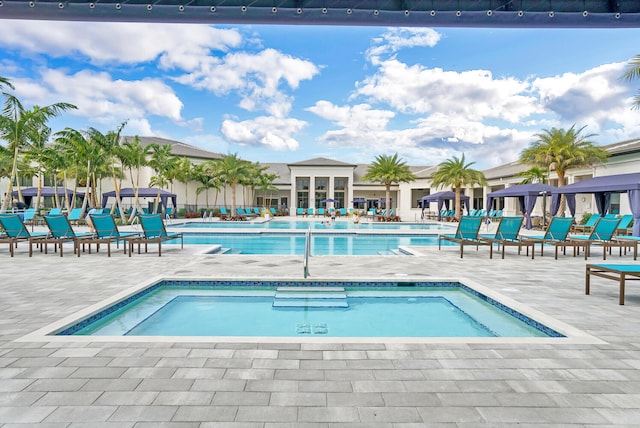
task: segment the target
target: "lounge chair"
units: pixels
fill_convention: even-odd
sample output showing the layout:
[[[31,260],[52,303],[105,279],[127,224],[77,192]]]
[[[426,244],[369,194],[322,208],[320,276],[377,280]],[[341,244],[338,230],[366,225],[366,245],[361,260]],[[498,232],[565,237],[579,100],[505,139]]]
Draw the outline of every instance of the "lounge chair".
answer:
[[[49,215],[62,215],[62,209],[60,208],[51,208],[48,214]]]
[[[584,254],[585,260],[590,256],[590,250],[592,245],[601,245],[603,248],[603,260],[606,260],[607,251],[614,247],[620,247],[620,255],[622,255],[622,248],[626,245],[618,240],[612,240],[617,228],[620,219],[614,219],[600,218],[589,235],[571,235],[564,245],[574,247],[574,256],[579,253],[579,248],[584,248]]]
[[[129,256],[131,257],[133,250],[133,245],[137,243],[138,245],[138,254],[140,254],[140,250],[141,244],[145,244],[145,254],[148,249],[148,243],[158,243],[158,255],[161,256],[161,248],[162,242],[180,238],[181,248],[183,248],[183,237],[182,233],[167,233],[165,226],[160,215],[154,214],[140,215],[140,221],[143,231],[143,236],[136,238],[128,239],[129,243]]]
[[[615,280],[619,282],[619,304],[624,306],[625,300],[625,286],[627,280],[640,280],[640,264],[634,264],[628,265],[620,264],[586,264],[585,289],[585,294],[589,296],[590,292],[591,275],[603,278]]]
[[[8,243],[11,257],[14,257],[14,248],[17,247],[17,243],[21,241],[29,242],[29,255],[32,256],[32,244],[49,235],[46,233],[30,233],[26,227],[22,219],[16,214],[0,214],[0,224],[4,230],[4,234],[0,236],[0,243]]]
[[[59,253],[62,258],[63,254],[63,242],[72,242],[74,247],[74,252],[76,252],[78,257],[80,257],[80,243],[84,244],[88,238],[92,238],[93,234],[88,232],[76,233],[73,229],[67,217],[63,215],[46,215],[44,217],[45,223],[49,229],[50,233],[48,236],[40,240],[45,246],[45,254],[47,253],[48,243],[54,243],[54,249],[59,248]]]
[[[476,217],[462,216],[458,224],[457,231],[453,234],[441,234],[438,238],[438,248],[440,251],[442,241],[450,241],[459,244],[460,248],[460,257],[463,258],[464,246],[467,245],[475,245],[477,249],[479,245],[488,245],[489,243],[480,239],[478,233],[483,219]]]
[[[38,223],[37,209],[33,208],[29,208],[24,211],[22,219],[25,225],[27,225],[28,224],[32,226],[32,232],[33,230],[33,226]]]
[[[626,214],[628,215],[623,215],[620,219],[620,221],[616,230],[616,235],[625,235],[627,234],[631,224],[633,220],[633,215],[631,214]]]
[[[82,216],[82,208],[73,208],[69,213],[67,218],[72,224],[74,223],[79,225],[80,221],[84,221],[84,219]]]
[[[317,211],[317,215],[320,216],[324,217],[326,215],[325,208],[318,208]]]
[[[555,247],[555,257],[557,260],[558,254],[558,248],[562,246],[566,241],[574,221],[574,217],[553,217],[548,225],[544,235],[523,236],[521,240],[532,243],[532,260],[535,256],[535,244],[540,243],[541,245],[541,256],[544,256],[544,246],[547,244],[553,244]],[[564,247],[565,251],[566,253],[566,247]]]
[[[129,244],[129,240],[139,238],[140,234],[136,232],[120,232],[113,218],[110,214],[92,214],[91,219],[95,232],[95,236],[85,241],[89,246],[89,254],[91,251],[91,244],[96,244],[97,249],[99,252],[99,245],[103,243],[107,243],[107,253],[109,258],[111,253],[110,249],[111,242],[116,242],[117,247],[122,240],[124,243],[124,253],[126,254]]]
[[[519,232],[522,225],[523,216],[514,216],[512,217],[502,217],[497,227],[495,234],[490,236],[483,234],[479,235],[480,240],[490,243],[490,258],[492,258],[494,244],[498,244],[498,248],[502,247],[502,259],[504,259],[505,251],[506,246],[518,246],[518,254],[520,254],[523,246],[526,246],[527,257],[529,253],[529,246],[531,246],[533,251],[534,243],[528,242],[522,240]]]
[[[572,231],[576,233],[586,233],[591,231],[600,218],[600,214],[592,214],[587,221],[583,224],[578,224],[574,225]]]
[[[346,208],[339,208],[339,210],[338,211],[340,216],[345,216],[347,215],[347,211]]]

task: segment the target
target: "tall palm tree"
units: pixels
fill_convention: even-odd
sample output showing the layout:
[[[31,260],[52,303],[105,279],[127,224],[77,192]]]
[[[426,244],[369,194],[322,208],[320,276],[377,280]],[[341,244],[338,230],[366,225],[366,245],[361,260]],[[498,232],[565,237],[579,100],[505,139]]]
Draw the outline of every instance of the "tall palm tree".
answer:
[[[625,80],[629,81],[634,80],[640,78],[640,55],[636,55],[633,59],[631,59],[627,65],[626,71],[624,75]],[[640,109],[640,93],[634,96],[634,101],[633,108]]]
[[[236,208],[236,193],[237,185],[243,181],[246,177],[250,175],[252,168],[253,168],[251,162],[241,159],[236,153],[224,155],[221,159],[216,161],[219,177],[223,183],[229,185],[230,187],[232,199],[231,210],[232,210],[231,217],[237,217]]]
[[[194,167],[190,160],[186,157],[182,157],[175,163],[174,168],[175,170],[173,174],[177,180],[185,185],[185,209],[188,201],[188,191],[189,187],[188,184],[193,178],[193,169]]]
[[[535,135],[538,139],[530,144],[520,155],[520,162],[545,169],[549,172],[554,170],[558,178],[558,188],[566,185],[566,172],[570,169],[591,166],[608,159],[609,153],[589,140],[595,134],[580,135],[585,128],[584,126],[576,130],[574,125],[567,130],[555,128],[547,129]],[[564,215],[566,202],[563,194],[558,213]]]
[[[177,158],[172,156],[171,153],[172,147],[168,144],[161,145],[157,144],[151,144],[146,148],[151,154],[148,164],[154,171],[156,175],[150,178],[149,185],[153,187],[158,187],[158,192],[154,208],[154,212],[158,212],[158,207],[161,197],[161,190],[170,184],[172,179],[171,175],[170,175]]]
[[[103,155],[104,164],[108,170],[114,184],[115,196],[115,203],[112,209],[112,213],[117,210],[122,220],[125,221],[125,213],[121,206],[120,191],[120,180],[123,175],[121,162],[117,165],[116,160],[120,161],[121,157],[119,154],[120,150],[120,136],[123,129],[126,125],[125,121],[114,131],[110,131],[105,134],[94,128],[89,128],[87,133],[92,141],[99,146]]]
[[[12,189],[13,183],[17,175],[18,157],[31,136],[36,135],[36,131],[45,126],[48,120],[69,109],[77,109],[74,105],[66,103],[57,103],[43,107],[35,106],[30,109],[26,109],[22,104],[17,97],[4,92],[5,100],[2,112],[0,115],[0,138],[8,142],[8,147],[13,153],[13,160],[9,183],[6,194],[10,196]],[[6,197],[1,208],[5,210],[8,208],[8,203],[10,198]]]
[[[51,135],[51,128],[43,124],[40,128],[31,130],[32,134],[28,137],[25,145],[23,149],[25,152],[25,160],[29,165],[33,164],[34,165],[32,169],[33,173],[37,178],[37,190],[35,207],[40,207],[40,206],[44,175],[46,167],[45,163],[45,159],[48,141]],[[58,202],[57,191],[54,195],[54,206],[58,207]]]
[[[466,163],[464,153],[460,158],[454,157],[439,164],[437,170],[432,176],[432,185],[435,187],[445,187],[443,186],[453,187],[455,191],[455,218],[459,221],[462,214],[461,207],[461,190],[463,186],[472,186],[476,184],[483,185],[487,184],[486,179],[481,171],[471,168],[475,162]]]
[[[126,141],[122,146],[119,152],[120,160],[124,168],[126,168],[129,172],[130,180],[134,188],[134,194],[133,207],[128,222],[132,222],[136,215],[136,212],[141,211],[141,208],[139,200],[139,193],[140,173],[141,167],[147,165],[146,150],[142,145],[138,136],[134,136],[132,140]],[[134,179],[134,170],[136,174]]]
[[[368,168],[366,173],[361,180],[368,181],[377,182],[385,185],[385,202],[386,210],[385,215],[387,219],[390,217],[392,208],[391,193],[391,185],[395,183],[410,182],[414,181],[416,177],[410,170],[404,161],[400,160],[397,153],[393,155],[378,155],[375,160]]]
[[[9,89],[14,89],[14,87],[11,83],[10,80],[1,76],[0,77],[0,88],[2,88],[5,86],[11,88]]]

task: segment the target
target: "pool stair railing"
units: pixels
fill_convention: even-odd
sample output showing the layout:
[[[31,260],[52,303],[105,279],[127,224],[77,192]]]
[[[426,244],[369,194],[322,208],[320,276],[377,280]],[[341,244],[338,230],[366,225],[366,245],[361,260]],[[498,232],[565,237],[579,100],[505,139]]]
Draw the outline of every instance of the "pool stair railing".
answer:
[[[278,287],[275,293],[272,307],[291,308],[348,308],[349,306],[344,288],[342,287]]]

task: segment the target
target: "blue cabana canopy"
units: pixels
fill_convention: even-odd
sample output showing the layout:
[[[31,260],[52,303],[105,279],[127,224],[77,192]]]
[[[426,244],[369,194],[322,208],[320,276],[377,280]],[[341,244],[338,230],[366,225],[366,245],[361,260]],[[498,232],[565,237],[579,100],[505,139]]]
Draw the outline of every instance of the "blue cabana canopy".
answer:
[[[423,209],[431,202],[438,202],[437,216],[437,220],[440,221],[441,219],[441,213],[443,206],[449,209],[449,201],[455,200],[455,192],[451,191],[443,191],[425,196],[419,200],[419,204]],[[461,195],[461,201],[467,209],[467,213],[469,210],[469,196]]]
[[[157,197],[159,191],[162,206],[165,211],[170,197],[171,199],[173,207],[177,209],[177,198],[175,194],[165,190],[154,188],[138,188],[138,197]],[[129,197],[135,197],[135,190],[132,188],[124,188],[120,190],[120,198]],[[114,191],[102,193],[102,208],[105,208],[107,204],[108,198],[112,197],[115,198],[116,192]]]
[[[55,187],[41,187],[41,197],[52,197],[57,194],[59,197],[63,197],[66,194],[70,199],[73,195],[73,190],[67,189],[63,187],[53,188]],[[26,205],[30,207],[32,198],[37,197],[38,189],[37,187],[30,187],[28,188],[20,189],[20,192],[23,198]],[[84,197],[84,193],[76,191],[76,196],[81,198]],[[17,189],[11,192],[12,197],[18,196],[18,192]]]
[[[536,201],[539,196],[552,195],[552,192],[557,189],[556,187],[538,183],[532,183],[530,184],[525,184],[515,185],[493,192],[487,194],[487,203],[486,208],[488,213],[490,211],[494,200],[500,197],[518,197],[519,199],[520,209],[526,217],[525,227],[530,230],[532,226],[531,215],[535,207]]]
[[[610,207],[610,199],[611,193],[627,193],[631,211],[634,217],[633,232],[633,236],[640,236],[640,173],[632,173],[628,174],[624,174],[596,177],[558,188],[553,192],[559,194],[565,194],[572,215],[575,215],[575,194],[589,193],[593,193],[595,198],[598,211],[601,216],[605,216]]]

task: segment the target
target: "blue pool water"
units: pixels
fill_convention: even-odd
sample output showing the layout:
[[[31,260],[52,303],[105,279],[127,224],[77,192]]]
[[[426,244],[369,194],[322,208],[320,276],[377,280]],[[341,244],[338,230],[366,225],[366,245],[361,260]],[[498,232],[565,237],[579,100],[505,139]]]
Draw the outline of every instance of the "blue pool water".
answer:
[[[292,221],[286,220],[254,221],[245,221],[241,222],[229,221],[197,222],[190,222],[172,225],[172,227],[177,227],[191,229],[236,229],[240,228],[255,229],[291,229],[306,230],[310,228],[313,230],[387,230],[391,231],[398,230],[408,230],[451,231],[455,231],[455,226],[424,223],[405,223],[383,222],[363,222],[356,224],[350,221],[337,221],[328,223],[320,219],[314,220],[296,220]]]
[[[438,244],[438,237],[434,235],[413,235],[409,236],[393,235],[341,234],[339,235],[313,234],[311,244],[311,255],[383,255],[392,254],[401,246],[432,246]],[[221,245],[223,249],[228,249],[230,253],[280,255],[304,255],[305,236],[301,234],[189,234],[184,234],[184,244]],[[452,245],[448,241],[442,245]],[[172,241],[168,243],[177,243]]]
[[[273,307],[278,300],[274,287],[242,288],[195,286],[178,286],[160,285],[141,292],[124,302],[103,310],[90,319],[71,326],[58,334],[66,335],[131,336],[265,336],[288,337],[311,336],[336,337],[545,337],[562,335],[508,309],[458,283],[436,283],[425,287],[346,288],[344,300],[347,307],[312,307],[312,303],[299,303],[300,307]],[[311,294],[306,302],[315,301]]]

